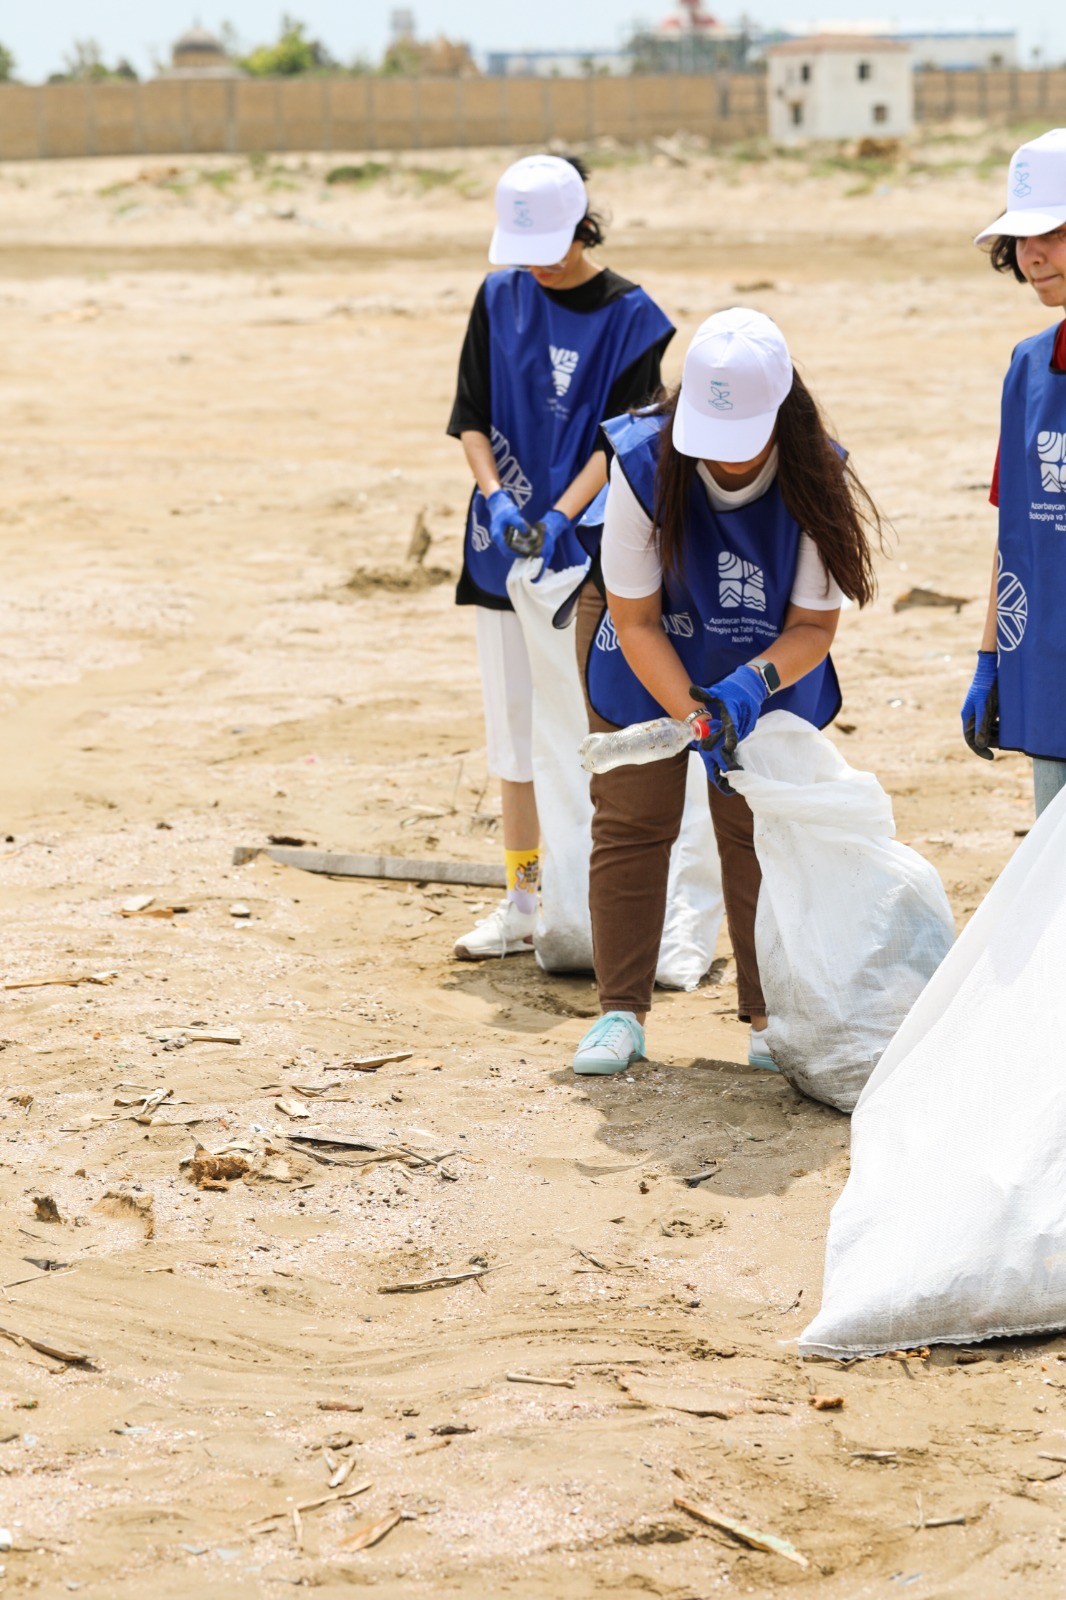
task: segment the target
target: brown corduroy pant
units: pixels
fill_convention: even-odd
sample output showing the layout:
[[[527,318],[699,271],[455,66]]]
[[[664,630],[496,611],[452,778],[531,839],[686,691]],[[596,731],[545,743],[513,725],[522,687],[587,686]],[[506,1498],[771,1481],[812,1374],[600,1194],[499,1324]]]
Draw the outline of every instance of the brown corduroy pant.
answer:
[[[602,1009],[646,1012],[650,1007],[665,917],[671,848],[680,830],[686,792],[689,752],[643,765],[628,765],[591,777],[591,793],[594,809],[590,871],[590,904],[596,977]],[[737,969],[738,1013],[742,1021],[765,1011],[755,950],[754,925],[761,874],[754,848],[752,813],[743,797],[724,795],[708,782],[711,817],[719,851],[727,921]],[[581,595],[577,613],[577,648],[591,732],[608,732],[615,726],[598,716],[588,700],[586,667],[591,646],[603,612],[603,600],[590,582]]]

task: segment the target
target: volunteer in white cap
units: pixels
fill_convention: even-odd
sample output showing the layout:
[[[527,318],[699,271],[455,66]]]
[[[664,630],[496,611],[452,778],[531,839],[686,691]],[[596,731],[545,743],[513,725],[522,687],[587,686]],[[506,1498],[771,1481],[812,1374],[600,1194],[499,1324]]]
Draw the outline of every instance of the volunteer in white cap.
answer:
[[[1012,157],[1007,184],[1007,210],[977,236],[977,244],[990,240],[992,265],[1031,285],[1042,305],[1060,314],[1055,323],[1016,347],[1003,387],[1000,442],[990,498],[999,510],[999,529],[991,592],[975,676],[962,708],[963,736],[976,754],[991,760],[993,747],[1022,751],[1033,757],[1035,804],[1038,815],[1066,785],[1066,325],[1061,314],[1066,312],[1066,129],[1055,129],[1020,147]]]
[[[498,907],[455,945],[456,957],[476,959],[530,952],[537,911],[540,829],[534,788],[531,742],[532,684],[529,656],[507,592],[507,577],[516,558],[540,555],[543,571],[582,566],[588,558],[573,525],[606,481],[606,455],[596,436],[600,421],[659,392],[661,355],[675,331],[664,313],[637,285],[589,260],[587,250],[603,242],[603,223],[589,207],[584,170],[578,161],[540,154],[513,163],[500,178],[495,197],[497,223],[488,253],[491,263],[505,268],[484,280],[474,303],[460,361],[457,391],[448,431],[460,439],[476,485],[468,506],[458,604],[476,606],[478,648],[483,688],[489,772],[500,779],[508,893]]]
[[[840,706],[840,692],[829,654],[844,596],[864,605],[875,591],[868,531],[881,532],[877,512],[826,431],[816,404],[795,370],[781,330],[763,313],[741,308],[718,312],[700,327],[687,351],[680,387],[649,411],[608,421],[602,433],[612,455],[601,548],[607,609],[587,590],[578,605],[578,643],[592,732],[711,708],[713,733],[702,749],[737,974],[739,1017],[751,1023],[749,1062],[773,1069],[763,1035],[767,1020],[755,952],[754,921],[760,878],[747,802],[727,788],[737,749],[767,706],[788,710],[820,727],[832,720]],[[590,890],[596,974],[603,1014],[583,1038],[572,1063],[579,1074],[618,1072],[644,1053],[643,1021],[650,1005],[665,912],[670,853],[684,808],[689,753],[668,760],[619,768],[592,777],[594,811]]]

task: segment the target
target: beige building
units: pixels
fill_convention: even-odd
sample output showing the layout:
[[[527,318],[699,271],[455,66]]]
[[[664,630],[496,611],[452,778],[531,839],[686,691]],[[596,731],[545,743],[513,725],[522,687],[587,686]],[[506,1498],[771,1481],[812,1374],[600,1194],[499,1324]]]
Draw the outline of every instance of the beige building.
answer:
[[[841,140],[865,136],[902,137],[911,133],[914,121],[914,96],[911,46],[903,40],[872,35],[826,34],[777,42],[767,48],[769,134],[775,143],[788,144],[810,139]]]
[[[207,30],[197,26],[188,30],[173,44],[171,66],[159,75],[166,78],[231,78],[244,76],[242,69],[231,60],[222,42]]]

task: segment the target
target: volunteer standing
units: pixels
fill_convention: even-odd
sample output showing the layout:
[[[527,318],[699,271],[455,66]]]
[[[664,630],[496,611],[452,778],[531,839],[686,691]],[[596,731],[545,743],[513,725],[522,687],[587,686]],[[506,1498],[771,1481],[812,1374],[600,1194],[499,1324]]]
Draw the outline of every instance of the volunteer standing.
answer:
[[[875,589],[867,528],[880,529],[876,510],[826,432],[815,402],[793,367],[784,337],[768,316],[742,308],[715,314],[701,326],[687,351],[680,388],[649,414],[616,418],[602,430],[612,456],[601,552],[608,612],[588,589],[581,598],[578,624],[591,731],[604,731],[661,716],[713,712],[712,736],[702,746],[737,974],[739,1017],[750,1022],[749,1061],[772,1069],[763,1033],[767,1022],[755,951],[754,924],[760,877],[749,806],[726,786],[737,748],[768,706],[785,709],[821,728],[837,714],[841,696],[829,653],[844,596],[864,605]],[[689,753],[668,760],[619,768],[592,777],[594,811],[590,890],[596,972],[603,1014],[582,1039],[573,1062],[576,1073],[616,1073],[641,1056],[665,911],[670,852],[683,811]]]
[[[1016,347],[1003,387],[1000,446],[990,499],[999,509],[999,529],[991,592],[975,675],[962,709],[963,735],[974,753],[991,760],[993,747],[1026,752],[1033,760],[1035,804],[1039,815],[1066,785],[1066,323],[1059,321]],[[1055,129],[1019,148],[1012,158],[1008,178],[1006,211],[977,237],[976,243],[992,240],[992,266],[1030,284],[1044,307],[1066,313],[1066,129]]]
[[[475,606],[490,774],[500,779],[508,893],[497,908],[454,946],[457,957],[474,960],[531,951],[537,910],[540,830],[533,786],[530,665],[519,623],[507,595],[507,576],[516,556],[528,553],[531,526],[543,525],[542,571],[580,565],[588,559],[574,532],[574,523],[606,482],[606,454],[596,435],[603,418],[646,400],[660,389],[660,359],[674,331],[667,317],[640,287],[589,260],[586,250],[603,242],[603,225],[589,207],[584,170],[577,161],[542,154],[515,162],[500,178],[495,197],[497,220],[488,259],[506,269],[488,276],[477,294],[464,343],[449,433],[460,439],[476,485],[468,509],[457,604]]]

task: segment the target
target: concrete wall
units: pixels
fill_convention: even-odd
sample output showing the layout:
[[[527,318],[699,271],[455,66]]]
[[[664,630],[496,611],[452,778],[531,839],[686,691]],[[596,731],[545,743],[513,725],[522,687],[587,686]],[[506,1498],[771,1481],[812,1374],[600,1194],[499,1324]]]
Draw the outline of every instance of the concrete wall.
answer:
[[[878,48],[875,40],[868,49],[816,49],[804,52],[790,47],[771,51],[768,58],[769,132],[775,143],[788,144],[810,139],[845,140],[868,135],[878,137],[907,137],[913,130],[913,76],[909,51]]]
[[[544,145],[553,139],[583,141],[609,135],[627,144],[682,130],[703,135],[719,146],[767,132],[767,80],[760,74],[722,74],[699,76],[676,75],[578,79],[407,80],[364,78],[157,81],[142,83],[0,85],[0,160],[121,154],[184,154],[277,151],[408,149],[497,145]],[[996,121],[1031,119],[1066,124],[1066,71],[1004,71],[973,73],[930,72],[915,74],[916,117],[927,124],[962,117]]]

